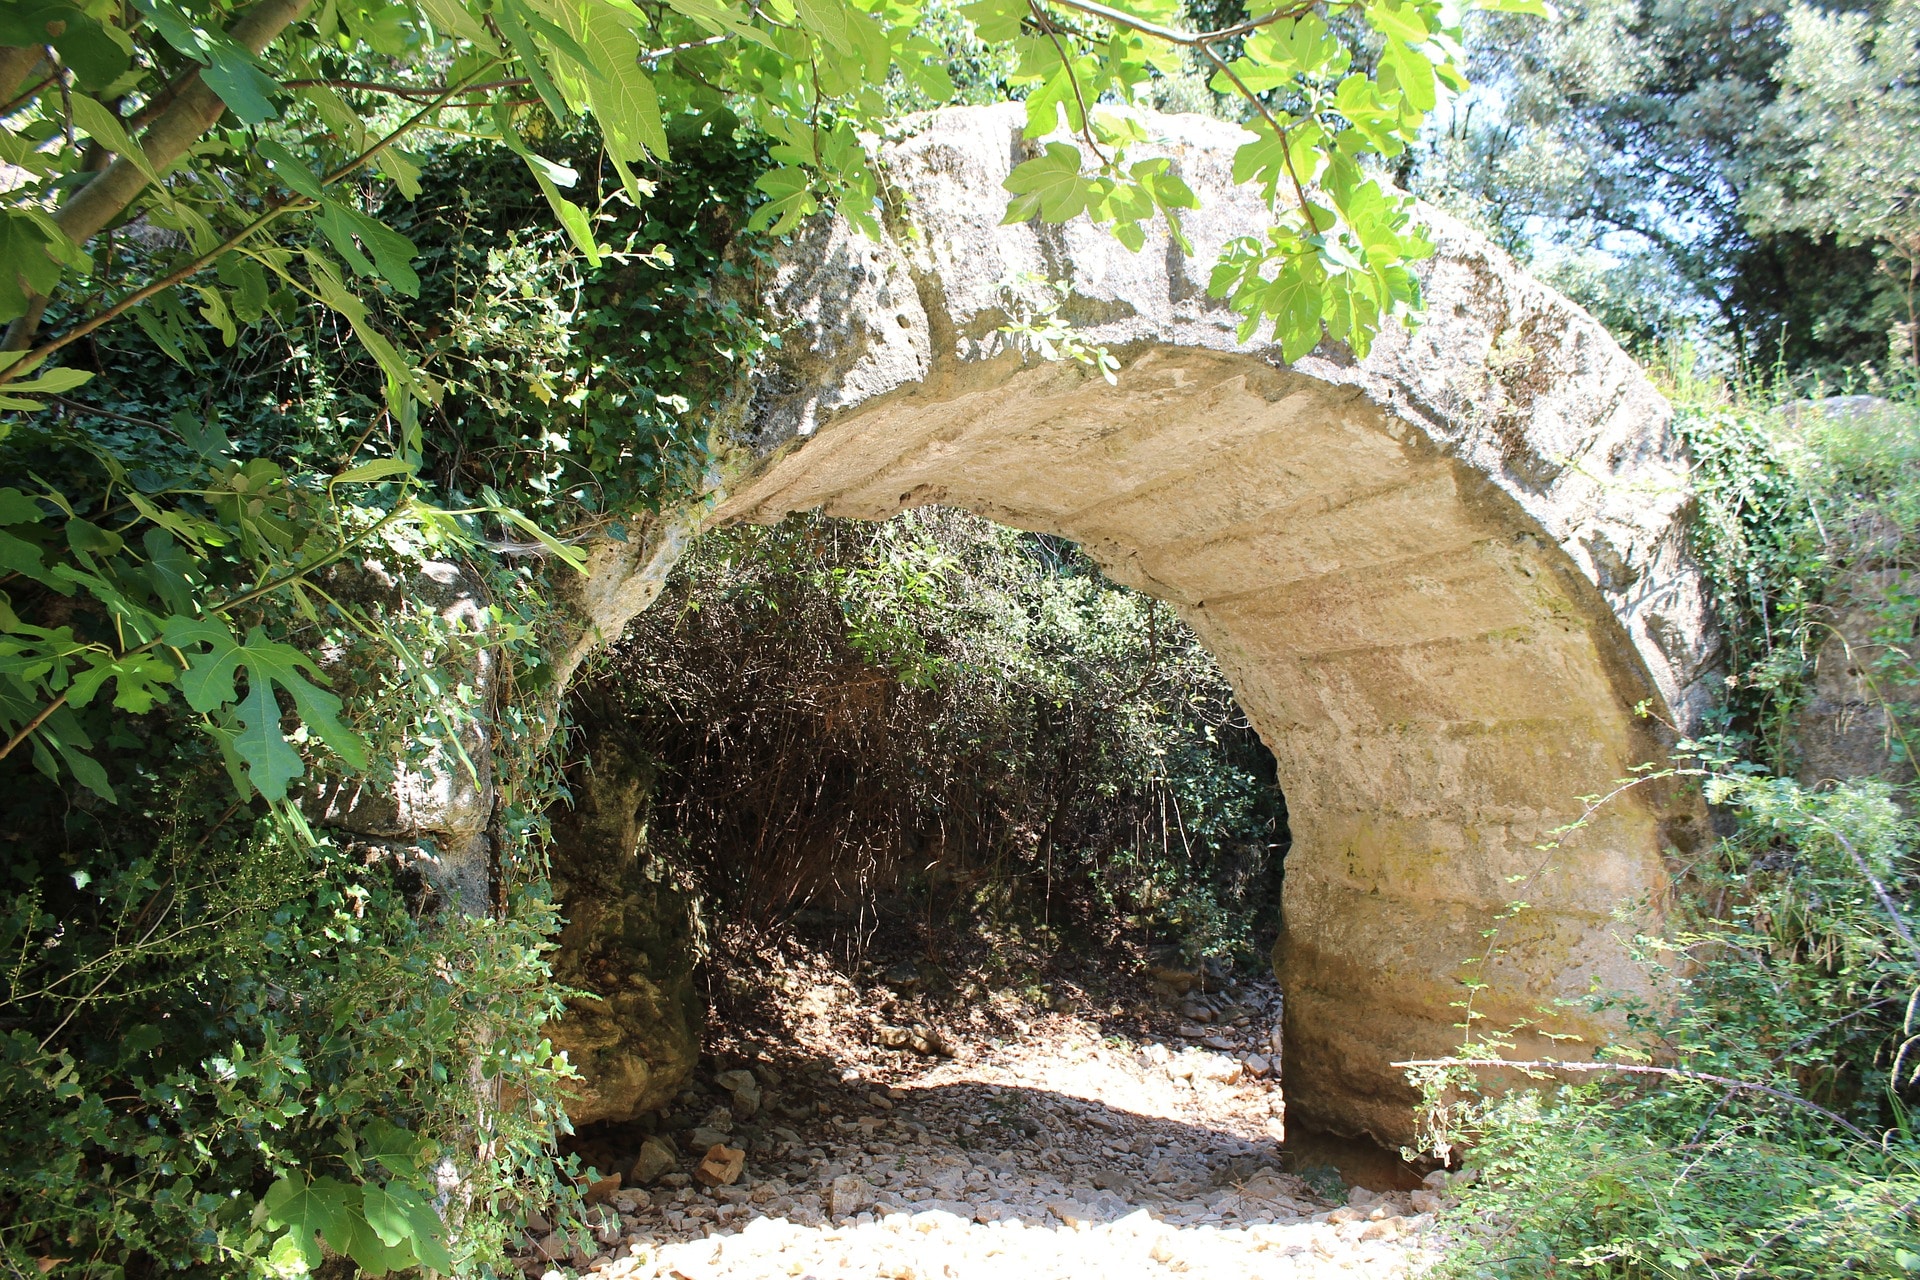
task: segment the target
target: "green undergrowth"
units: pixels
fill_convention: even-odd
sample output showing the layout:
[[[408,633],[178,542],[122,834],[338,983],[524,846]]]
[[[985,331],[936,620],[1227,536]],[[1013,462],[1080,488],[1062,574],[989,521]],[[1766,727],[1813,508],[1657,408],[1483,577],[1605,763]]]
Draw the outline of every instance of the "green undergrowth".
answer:
[[[1165,605],[1111,583],[1072,543],[1000,527],[961,512],[928,508],[876,525],[798,515],[773,528],[741,527],[707,535],[578,696],[589,715],[654,757],[648,836],[654,854],[690,866],[715,904],[739,918],[768,923],[807,909],[857,916],[873,902],[939,921],[989,920],[1033,939],[1113,935],[1183,944],[1194,955],[1254,957],[1272,940],[1287,829],[1271,761],[1202,643]]]
[[[414,201],[387,211],[420,246],[418,301],[365,290],[368,312],[415,347],[437,396],[398,415],[343,316],[289,290],[242,291],[253,311],[225,327],[176,305],[89,338],[87,400],[0,421],[0,846],[0,1275],[99,1277],[295,1275],[348,1263],[369,1276],[426,1265],[438,1273],[487,1275],[522,1209],[568,1198],[573,1172],[553,1156],[565,1067],[540,1034],[563,994],[551,981],[545,812],[565,791],[552,751],[550,640],[570,545],[682,498],[706,462],[707,409],[727,404],[768,334],[741,301],[759,267],[757,241],[739,232],[764,150],[720,132],[675,139],[686,165],[648,171],[645,208],[606,201],[598,228],[610,251],[593,266],[550,221],[518,155],[467,147],[438,158]],[[364,838],[399,776],[434,770],[453,788],[493,771],[482,882],[461,888],[436,875],[433,841]],[[548,160],[608,189],[592,139],[554,133]]]
[[[1920,1089],[1920,944],[1912,761],[1903,746],[1911,714],[1900,693],[1914,684],[1915,555],[1920,552],[1920,409],[1909,398],[1873,407],[1733,403],[1724,395],[1680,400],[1680,425],[1696,457],[1697,543],[1728,639],[1728,694],[1706,737],[1682,746],[1681,770],[1719,810],[1727,836],[1683,865],[1666,934],[1633,941],[1662,998],[1654,1004],[1596,990],[1591,1005],[1617,1013],[1628,1033],[1599,1051],[1603,1071],[1538,1073],[1539,1091],[1488,1097],[1463,1067],[1424,1072],[1432,1149],[1465,1152],[1478,1177],[1465,1191],[1444,1276],[1749,1277],[1903,1276],[1920,1272],[1920,1137],[1910,1117]],[[1878,767],[1835,778],[1810,747],[1838,662],[1865,690],[1849,715],[1879,717]],[[1497,1036],[1481,1036],[1461,1057],[1500,1056]]]

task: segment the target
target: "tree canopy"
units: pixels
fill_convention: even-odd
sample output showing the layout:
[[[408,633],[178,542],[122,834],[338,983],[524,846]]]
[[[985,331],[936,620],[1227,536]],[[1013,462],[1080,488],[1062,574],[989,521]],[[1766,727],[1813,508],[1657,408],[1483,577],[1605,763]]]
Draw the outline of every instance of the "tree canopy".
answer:
[[[1906,268],[1879,269],[1889,253],[1905,262],[1887,218],[1911,206],[1911,119],[1918,103],[1911,79],[1913,5],[1905,0],[1832,6],[1777,0],[1701,5],[1675,0],[1575,0],[1551,23],[1517,23],[1494,16],[1470,36],[1472,74],[1484,88],[1451,115],[1442,143],[1425,158],[1416,188],[1445,203],[1458,203],[1521,253],[1540,252],[1553,273],[1630,341],[1702,333],[1746,362],[1832,369],[1886,358],[1888,327],[1906,317]]]

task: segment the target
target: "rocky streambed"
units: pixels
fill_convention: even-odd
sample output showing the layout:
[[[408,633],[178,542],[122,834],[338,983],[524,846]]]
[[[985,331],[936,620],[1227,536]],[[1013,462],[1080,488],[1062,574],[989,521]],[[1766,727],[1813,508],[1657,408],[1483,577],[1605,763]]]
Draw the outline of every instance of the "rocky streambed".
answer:
[[[1348,1187],[1329,1169],[1301,1169],[1283,1153],[1284,1107],[1277,1080],[1277,993],[1266,983],[1240,983],[1212,993],[1166,984],[1125,1018],[1060,991],[1040,1005],[992,991],[964,992],[954,1014],[914,995],[910,981],[866,989],[818,969],[773,975],[783,1018],[778,1055],[744,1043],[718,1055],[717,1070],[680,1096],[685,1109],[651,1126],[591,1134],[580,1153],[607,1175],[591,1190],[590,1233],[534,1232],[519,1260],[529,1276],[883,1278],[1024,1277],[1190,1274],[1215,1278],[1415,1275],[1438,1255],[1432,1215],[1446,1203],[1446,1173],[1418,1180],[1400,1168],[1400,1186]]]

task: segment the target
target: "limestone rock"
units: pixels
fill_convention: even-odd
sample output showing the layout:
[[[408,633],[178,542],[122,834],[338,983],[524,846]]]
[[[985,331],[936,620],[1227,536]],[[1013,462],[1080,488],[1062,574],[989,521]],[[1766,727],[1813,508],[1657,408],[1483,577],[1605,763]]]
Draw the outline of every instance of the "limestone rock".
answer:
[[[813,219],[782,248],[766,301],[791,333],[718,448],[711,508],[666,518],[630,547],[596,546],[581,613],[601,634],[616,635],[702,521],[772,521],[799,509],[870,519],[937,502],[1078,541],[1111,577],[1171,602],[1213,651],[1280,766],[1294,828],[1276,962],[1287,978],[1288,1091],[1296,1110],[1340,1131],[1410,1137],[1414,1093],[1390,1062],[1453,1047],[1450,973],[1507,903],[1507,878],[1592,794],[1665,747],[1635,706],[1644,700],[1688,733],[1715,692],[1719,647],[1703,582],[1688,546],[1689,466],[1664,400],[1597,323],[1444,213],[1422,211],[1437,253],[1419,268],[1428,310],[1419,330],[1382,332],[1365,361],[1333,343],[1289,364],[1265,337],[1241,344],[1234,315],[1206,291],[1221,246],[1269,225],[1258,195],[1231,182],[1239,127],[1203,117],[1150,118],[1157,148],[1203,204],[1183,219],[1190,252],[1156,231],[1138,254],[1086,223],[1004,225],[1003,179],[1031,152],[1017,105],[932,112],[875,147],[893,199],[888,231],[871,241],[836,216]],[[1658,926],[1670,847],[1685,853],[1708,835],[1698,802],[1644,789],[1609,807],[1564,847],[1565,866],[1543,881],[1507,979],[1484,992],[1488,1020],[1506,1025],[1599,982],[1631,992],[1644,980],[1620,939]],[[1025,360],[1003,328],[1024,301],[1005,282],[1036,271],[1069,280],[1066,316],[1121,363],[1116,387],[1071,366]],[[1550,1051],[1547,1033],[1603,1038],[1609,1029],[1570,1010],[1517,1052]],[[1625,931],[1612,912],[1634,900],[1652,905]]]
[[[847,1174],[835,1178],[830,1187],[829,1211],[834,1220],[849,1217],[871,1207],[874,1202],[874,1190],[866,1180],[856,1175]]]
[[[642,1143],[639,1151],[627,1175],[629,1182],[638,1185],[649,1184],[678,1167],[678,1156],[666,1142],[657,1137],[649,1136]]]
[[[737,1069],[720,1073],[715,1078],[715,1083],[731,1095],[733,1114],[741,1119],[751,1118],[760,1108],[763,1096],[761,1085],[751,1070]]]
[[[737,1181],[744,1167],[746,1151],[716,1143],[708,1149],[693,1171],[693,1178],[708,1187],[729,1186]]]
[[[390,776],[377,772],[331,781],[304,802],[319,824],[369,838],[387,851],[404,876],[417,878],[430,906],[446,906],[469,913],[485,912],[489,903],[490,824],[494,805],[494,773],[489,726],[478,717],[459,726],[456,744],[429,737],[422,752]],[[432,560],[409,566],[367,558],[329,572],[327,588],[354,605],[395,618],[411,610],[433,615],[458,633],[483,634],[489,625],[486,586],[459,564]],[[475,644],[466,656],[422,655],[438,663],[435,674],[449,685],[470,682],[481,706],[493,702],[499,677],[496,654],[484,644]],[[326,661],[333,682],[351,685],[351,654]]]
[[[689,1080],[698,1056],[702,1006],[692,978],[698,956],[690,901],[673,886],[648,876],[642,837],[649,778],[645,763],[610,734],[599,733],[590,719],[584,724],[590,767],[573,781],[574,804],[552,814],[552,882],[566,921],[553,964],[557,981],[592,994],[568,1000],[566,1015],[546,1028],[556,1047],[565,1050],[583,1078],[569,1089],[568,1112],[574,1124],[627,1120],[667,1103]]]
[[[1889,652],[1888,640],[1880,634],[1898,616],[1886,597],[1905,588],[1906,570],[1869,564],[1852,570],[1830,588],[1814,664],[1811,696],[1795,716],[1794,745],[1800,758],[1796,772],[1803,783],[1814,786],[1837,779],[1879,777],[1900,785],[1915,779],[1915,762],[1901,758],[1905,750],[1898,741],[1898,725],[1912,722],[1920,706],[1920,686],[1901,683],[1879,665]]]
[[[685,1141],[689,1149],[696,1152],[704,1152],[717,1145],[724,1145],[730,1136],[726,1130],[703,1125],[694,1127],[686,1136]]]

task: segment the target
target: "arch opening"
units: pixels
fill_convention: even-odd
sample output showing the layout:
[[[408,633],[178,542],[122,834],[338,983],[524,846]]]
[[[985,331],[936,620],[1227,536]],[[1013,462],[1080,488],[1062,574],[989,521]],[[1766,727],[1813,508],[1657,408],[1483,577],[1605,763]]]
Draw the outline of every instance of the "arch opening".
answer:
[[[938,111],[877,151],[892,188],[891,220],[877,243],[832,217],[818,220],[787,245],[765,301],[788,324],[781,352],[721,444],[708,502],[636,548],[601,551],[581,605],[603,634],[617,634],[697,528],[813,510],[871,521],[936,503],[1079,543],[1112,579],[1170,603],[1206,643],[1277,762],[1293,819],[1276,964],[1286,987],[1289,1109],[1318,1127],[1395,1142],[1412,1136],[1412,1092],[1393,1062],[1447,1053],[1461,1042],[1462,976],[1481,984],[1472,1011],[1475,1030],[1528,1024],[1520,1049],[1579,1051],[1543,1034],[1604,1038],[1608,1025],[1576,1008],[1592,983],[1631,992],[1643,981],[1626,947],[1635,930],[1657,928],[1667,885],[1666,850],[1691,847],[1703,829],[1695,802],[1645,785],[1627,789],[1558,837],[1583,804],[1662,752],[1666,726],[1689,732],[1710,695],[1719,650],[1702,581],[1687,546],[1688,466],[1666,403],[1598,325],[1469,231],[1428,210],[1435,257],[1422,268],[1427,313],[1416,332],[1383,332],[1363,362],[1329,346],[1288,365],[1272,346],[1238,341],[1235,317],[1206,295],[1211,266],[1232,239],[1264,232],[1264,209],[1231,179],[1236,127],[1188,116],[1155,120],[1166,157],[1201,200],[1180,244],[1162,231],[1135,255],[1090,226],[1001,225],[1000,183],[1026,153],[1017,107]],[[1008,281],[1037,273],[1069,283],[1078,336],[1121,360],[1114,386],[1069,365],[1030,365],[1011,349]]]
[[[1063,367],[1024,368],[1008,358],[981,384],[937,396],[907,394],[856,414],[776,462],[719,508],[717,520],[771,521],[798,509],[872,520],[936,502],[1081,544],[1112,579],[1171,603],[1214,653],[1277,761],[1294,828],[1275,963],[1286,987],[1289,1105],[1313,1124],[1392,1140],[1407,1136],[1412,1094],[1391,1062],[1456,1048],[1463,976],[1489,983],[1476,1016],[1495,1028],[1537,1020],[1556,1000],[1578,1001],[1593,980],[1631,991],[1639,982],[1621,940],[1655,920],[1665,885],[1663,812],[1640,794],[1606,807],[1549,853],[1539,849],[1595,793],[1661,749],[1632,707],[1659,695],[1623,648],[1617,622],[1555,544],[1493,484],[1376,410],[1363,395],[1231,353],[1155,346],[1133,353],[1116,387]],[[1516,897],[1532,903],[1489,951],[1482,934]],[[1562,1010],[1535,1034],[1599,1034],[1599,1026]]]

